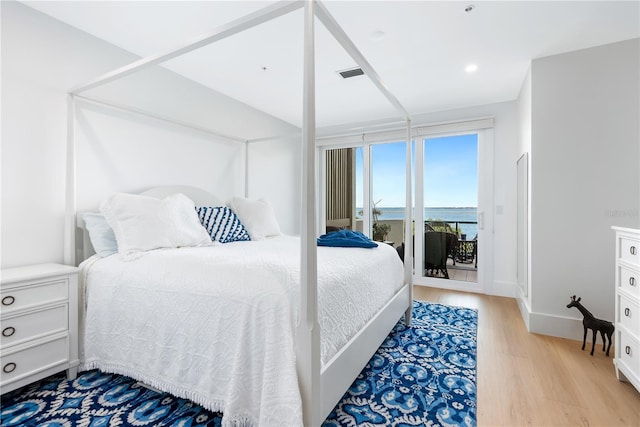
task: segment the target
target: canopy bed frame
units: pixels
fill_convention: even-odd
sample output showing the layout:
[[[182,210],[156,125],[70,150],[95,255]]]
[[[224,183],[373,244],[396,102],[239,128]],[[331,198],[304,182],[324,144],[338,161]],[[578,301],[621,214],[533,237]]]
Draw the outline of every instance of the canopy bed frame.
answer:
[[[300,266],[301,278],[299,323],[297,327],[296,348],[297,373],[302,403],[304,424],[310,426],[320,425],[344,393],[402,315],[410,322],[413,296],[411,283],[413,264],[411,256],[404,257],[404,286],[351,340],[337,355],[322,367],[320,359],[320,329],[318,321],[317,284],[316,163],[317,149],[316,145],[314,48],[314,18],[318,19],[349,54],[407,122],[407,157],[405,231],[405,254],[412,254],[412,240],[406,238],[412,234],[411,209],[411,120],[407,112],[330,14],[325,6],[316,0],[278,2],[220,27],[214,31],[172,51],[144,58],[108,73],[90,82],[73,88],[68,93],[67,189],[65,241],[65,262],[71,265],[76,264],[76,154],[75,121],[76,99],[93,100],[80,94],[94,88],[228,37],[298,9],[304,7],[304,73],[302,150],[301,253]],[[243,141],[242,139],[210,132],[227,140]],[[147,114],[139,110],[130,109],[133,113]],[[125,106],[113,105],[114,107],[126,110]],[[150,113],[151,117],[166,119]]]

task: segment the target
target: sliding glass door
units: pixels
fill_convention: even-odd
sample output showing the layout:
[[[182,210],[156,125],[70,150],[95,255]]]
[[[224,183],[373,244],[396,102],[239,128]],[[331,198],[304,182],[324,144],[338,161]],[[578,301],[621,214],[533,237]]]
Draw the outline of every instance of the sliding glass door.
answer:
[[[371,235],[374,240],[395,246],[401,244],[403,240],[404,230],[406,186],[406,144],[401,142],[377,144],[371,147],[371,219],[372,231]]]
[[[452,133],[435,132],[431,135],[428,128],[422,128],[422,136],[413,138],[411,152],[412,188],[412,230],[414,266],[413,282],[417,284],[479,292],[485,291],[485,284],[492,282],[492,252],[493,156],[493,130],[489,128]],[[353,188],[353,215],[352,229],[360,230],[373,239],[397,248],[404,243],[405,226],[406,172],[406,142],[379,142],[375,141],[351,146],[354,172],[351,181]],[[334,149],[321,149],[323,156],[328,156]],[[327,176],[336,172],[325,168]]]
[[[357,204],[356,213],[358,221],[357,230],[362,231],[374,240],[388,244],[395,247],[402,242],[404,234],[405,191],[406,185],[406,144],[402,142],[369,145],[355,148],[356,168],[355,192]]]
[[[477,283],[477,257],[478,229],[477,225],[478,197],[478,135],[474,133],[467,134],[424,138],[419,142],[418,159],[421,167],[417,168],[417,181],[423,184],[416,201],[417,223],[416,248],[422,251],[420,257],[416,256],[416,266],[420,265],[415,274],[422,279],[427,279],[428,283],[434,283],[440,280]]]

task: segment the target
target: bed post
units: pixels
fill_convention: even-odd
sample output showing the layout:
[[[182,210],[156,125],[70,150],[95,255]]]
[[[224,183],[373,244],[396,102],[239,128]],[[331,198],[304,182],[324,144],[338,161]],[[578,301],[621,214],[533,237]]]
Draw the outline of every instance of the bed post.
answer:
[[[245,140],[244,145],[244,197],[248,198],[249,196],[249,180],[248,176],[249,162],[249,142]]]
[[[412,284],[413,270],[413,247],[412,201],[412,150],[411,119],[407,118],[406,161],[406,193],[405,222],[405,237],[404,241],[405,245],[404,258],[404,283],[409,285],[409,306],[405,313],[405,324],[410,326],[412,317],[413,288]]]
[[[317,261],[316,228],[315,148],[315,106],[314,21],[315,17],[313,0],[305,0],[304,9],[304,66],[303,99],[302,158],[301,244],[301,279],[299,319],[296,348],[298,379],[302,402],[304,426],[319,426],[322,422],[321,418],[320,353],[320,334],[317,309]]]
[[[72,266],[76,266],[76,221],[75,217],[76,207],[76,169],[75,165],[76,161],[75,126],[75,96],[70,92],[67,97],[67,148],[66,165],[65,212],[64,243],[64,264]]]

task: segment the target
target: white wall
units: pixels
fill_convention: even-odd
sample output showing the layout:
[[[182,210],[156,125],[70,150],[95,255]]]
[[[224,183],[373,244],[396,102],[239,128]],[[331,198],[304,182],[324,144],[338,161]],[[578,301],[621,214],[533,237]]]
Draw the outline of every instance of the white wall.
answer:
[[[1,240],[0,262],[2,267],[44,262],[62,262],[65,203],[67,90],[138,58],[128,53],[16,2],[1,2],[2,107]],[[137,191],[159,184],[184,184],[197,185],[217,193],[223,198],[244,194],[244,143],[235,144],[178,126],[79,102],[77,120],[78,205],[80,209],[94,208],[101,199],[113,191]],[[224,133],[249,138],[291,133],[292,126],[165,70],[158,68],[125,82],[94,92],[102,97],[129,103],[164,115],[182,118]],[[290,155],[280,151],[271,155],[277,160],[284,156],[286,162]],[[285,223],[285,228],[295,228],[296,224]]]
[[[301,178],[302,156],[300,138],[288,138],[283,140],[279,140],[250,143],[248,148],[249,154],[248,158],[249,168],[252,172],[249,177],[249,189],[248,198],[264,198],[270,201],[275,211],[283,233],[293,235],[300,235]]]
[[[578,339],[582,337],[581,315],[574,309],[565,308],[571,294],[580,296],[584,305],[597,317],[610,320],[614,319],[614,234],[611,225],[640,228],[640,109],[640,39],[617,43],[539,59],[532,62],[531,73],[531,307],[530,331]]]
[[[203,133],[160,121],[117,111],[109,108],[78,102],[76,115],[77,163],[77,209],[81,211],[96,209],[104,198],[115,192],[138,192],[157,185],[195,185],[216,194],[223,202],[235,195],[244,195],[244,143],[219,141]]]

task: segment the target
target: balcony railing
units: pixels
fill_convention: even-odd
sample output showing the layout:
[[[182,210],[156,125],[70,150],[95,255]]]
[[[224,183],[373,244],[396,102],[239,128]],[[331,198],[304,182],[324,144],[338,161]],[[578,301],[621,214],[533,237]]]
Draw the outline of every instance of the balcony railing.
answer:
[[[425,220],[425,228],[427,231],[430,227],[434,231],[441,231],[450,232],[455,234],[463,240],[472,239],[476,237],[467,236],[466,233],[462,233],[462,227],[460,227],[461,224],[465,224],[469,225],[472,224],[477,225],[477,221],[461,221],[455,220],[451,221],[447,220]]]
[[[475,236],[466,235],[463,231],[463,227],[460,225],[477,225],[477,221],[471,221],[425,220],[425,230],[429,230],[429,227],[436,231],[444,231],[451,232],[457,235],[460,240],[471,240],[475,238]],[[392,219],[390,220],[380,220],[379,223],[384,224],[388,224],[391,226],[391,230],[387,236],[387,240],[397,245],[404,240],[404,220],[400,219]],[[362,231],[362,219],[356,219],[356,228],[358,231]]]
[[[465,229],[461,225],[477,225],[477,221],[437,220],[425,220],[425,230],[440,231],[450,232],[458,236],[458,244],[455,255],[451,261],[455,267],[456,263],[472,264],[472,268],[477,268],[477,236],[469,236],[461,232]],[[400,219],[392,220],[380,220],[379,222],[383,224],[388,224],[392,227],[386,238],[387,243],[397,247],[404,239],[404,220]],[[362,231],[362,221],[357,219],[356,224],[357,230]]]

